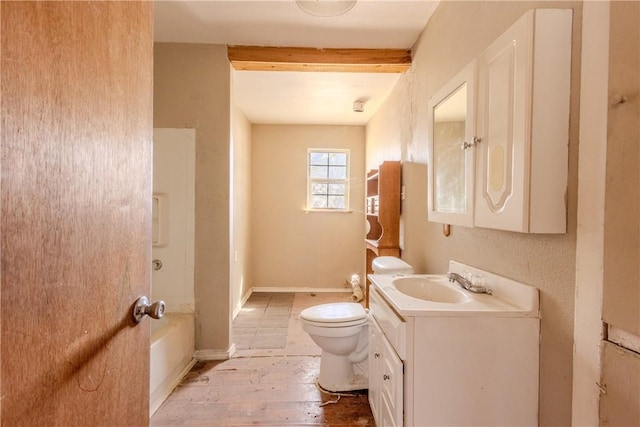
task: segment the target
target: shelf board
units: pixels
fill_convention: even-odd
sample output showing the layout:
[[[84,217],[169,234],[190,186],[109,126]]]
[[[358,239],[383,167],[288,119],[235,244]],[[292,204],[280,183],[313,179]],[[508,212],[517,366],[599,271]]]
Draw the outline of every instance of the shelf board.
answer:
[[[369,245],[373,247],[378,247],[379,242],[378,240],[370,239],[365,239],[365,242]]]

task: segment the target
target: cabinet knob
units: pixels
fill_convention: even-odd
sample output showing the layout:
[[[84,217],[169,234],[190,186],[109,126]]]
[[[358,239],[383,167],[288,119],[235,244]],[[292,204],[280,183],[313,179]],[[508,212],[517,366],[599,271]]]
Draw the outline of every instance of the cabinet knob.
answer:
[[[378,352],[374,353],[374,358],[379,358],[380,357],[380,353],[376,353]]]
[[[390,375],[386,374],[383,374],[383,380],[388,380],[390,379]]]
[[[474,136],[471,142],[468,142],[464,141],[461,148],[464,150],[473,147],[482,142],[482,139]]]

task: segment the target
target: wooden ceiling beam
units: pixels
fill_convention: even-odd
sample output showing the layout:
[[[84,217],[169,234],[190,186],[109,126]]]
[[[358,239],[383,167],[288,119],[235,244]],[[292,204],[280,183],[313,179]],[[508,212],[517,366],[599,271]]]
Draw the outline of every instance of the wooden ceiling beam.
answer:
[[[345,49],[329,48],[325,49],[290,47],[228,46],[228,57],[235,70],[264,71],[296,71],[319,72],[351,72],[374,73],[402,73],[408,70],[411,64],[411,51],[402,49]]]

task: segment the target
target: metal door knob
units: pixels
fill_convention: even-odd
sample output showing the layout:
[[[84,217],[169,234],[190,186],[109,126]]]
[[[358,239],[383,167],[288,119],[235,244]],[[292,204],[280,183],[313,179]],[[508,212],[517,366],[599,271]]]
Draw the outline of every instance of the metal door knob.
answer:
[[[159,319],[163,317],[165,310],[165,301],[160,300],[152,304],[151,305],[149,299],[145,296],[141,296],[136,302],[134,306],[133,315],[135,322],[138,323],[147,315],[155,319]]]

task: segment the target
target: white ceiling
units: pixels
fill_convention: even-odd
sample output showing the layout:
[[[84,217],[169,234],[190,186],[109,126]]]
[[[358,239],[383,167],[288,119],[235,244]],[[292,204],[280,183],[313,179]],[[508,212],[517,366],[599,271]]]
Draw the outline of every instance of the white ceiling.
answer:
[[[223,1],[180,1],[155,1],[155,41],[241,45],[331,48],[394,48],[409,49],[414,44],[438,3],[434,0],[360,0],[346,15],[330,18],[309,16],[298,8],[293,0]],[[399,78],[399,74],[325,73],[233,71],[233,99],[252,123],[305,124],[366,124],[373,113],[384,100]],[[352,112],[353,102],[359,99],[367,100],[364,113]]]

